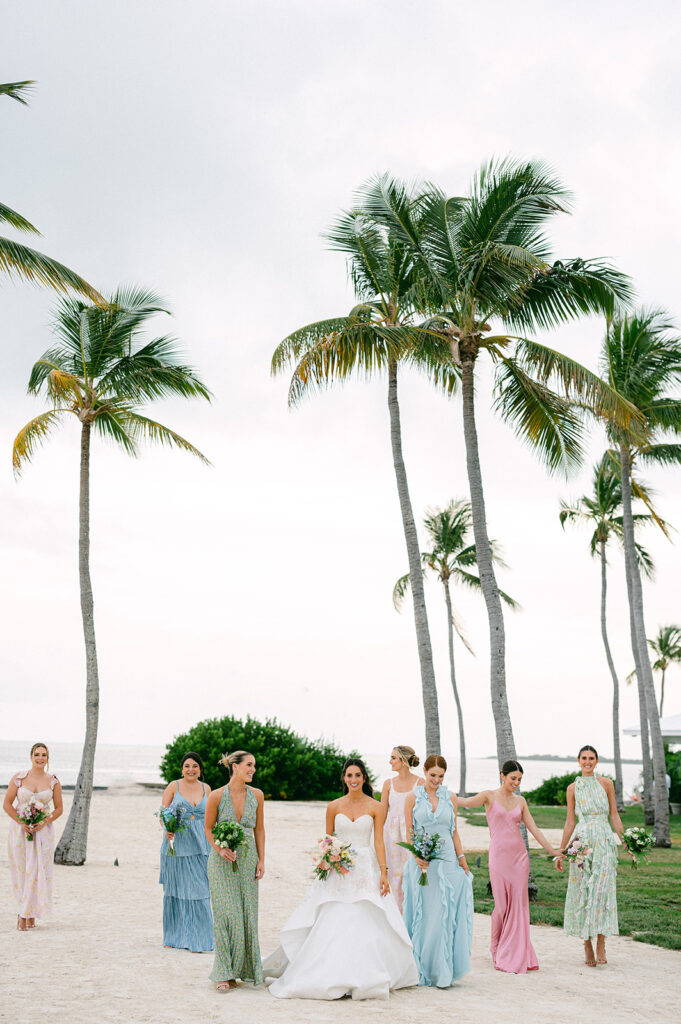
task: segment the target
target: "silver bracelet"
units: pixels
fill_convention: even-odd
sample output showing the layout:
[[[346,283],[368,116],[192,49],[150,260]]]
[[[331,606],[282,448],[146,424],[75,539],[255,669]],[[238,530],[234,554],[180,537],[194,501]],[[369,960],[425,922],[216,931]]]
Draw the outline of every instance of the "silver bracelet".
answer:
[[[465,854],[462,853],[462,854],[458,856],[458,860],[465,859]]]

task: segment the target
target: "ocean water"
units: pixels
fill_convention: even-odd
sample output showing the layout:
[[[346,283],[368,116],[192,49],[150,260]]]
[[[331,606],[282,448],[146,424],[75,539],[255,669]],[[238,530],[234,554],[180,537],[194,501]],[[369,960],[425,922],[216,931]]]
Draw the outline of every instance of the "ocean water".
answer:
[[[94,778],[96,786],[113,786],[139,782],[148,783],[161,782],[159,764],[165,748],[159,745],[122,745],[100,744],[97,750]],[[50,768],[66,786],[75,783],[80,762],[81,745],[71,743],[52,743],[50,747]],[[0,784],[6,784],[12,774],[29,766],[30,741],[0,740]],[[575,771],[576,760],[530,760],[523,762],[524,774],[523,789],[533,789],[549,776]],[[467,788],[471,793],[497,785],[496,760],[489,758],[473,758],[468,761]],[[390,774],[387,754],[383,752],[379,754],[366,754],[366,762],[379,787]],[[639,782],[640,764],[624,764],[623,771],[625,795],[629,795]],[[452,789],[458,786],[458,763],[454,762],[449,765],[446,781]],[[605,774],[614,774],[613,762],[601,761],[598,769]]]

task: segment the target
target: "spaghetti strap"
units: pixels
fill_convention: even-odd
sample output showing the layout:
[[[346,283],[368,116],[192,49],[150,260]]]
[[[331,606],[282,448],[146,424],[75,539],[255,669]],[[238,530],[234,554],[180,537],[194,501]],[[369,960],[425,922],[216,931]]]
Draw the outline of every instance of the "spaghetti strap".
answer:
[[[203,795],[205,798],[206,793],[205,789],[205,785],[202,781],[201,785],[202,784]]]
[[[179,787],[179,780],[176,780],[176,791],[179,795],[180,792]]]

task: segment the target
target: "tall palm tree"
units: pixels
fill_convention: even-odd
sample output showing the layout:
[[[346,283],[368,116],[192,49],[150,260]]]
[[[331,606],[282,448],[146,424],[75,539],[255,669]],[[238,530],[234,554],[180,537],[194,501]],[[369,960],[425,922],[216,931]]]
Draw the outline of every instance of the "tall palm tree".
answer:
[[[434,340],[431,333],[414,325],[413,318],[418,309],[418,282],[408,248],[395,234],[372,223],[361,212],[349,211],[340,217],[326,235],[331,247],[346,254],[350,279],[359,302],[348,315],[323,320],[298,329],[283,340],[272,355],[272,372],[275,376],[293,364],[288,403],[294,407],[310,391],[345,381],[355,373],[366,377],[379,373],[387,375],[391,448],[409,567],[420,670],[427,753],[440,752],[440,731],[436,684],[421,567],[420,550],[403,455],[398,390],[398,364],[414,361],[417,346],[427,350]],[[432,378],[451,392],[456,387],[457,371],[435,359],[431,368]],[[400,200],[407,211],[409,200],[405,191]]]
[[[607,623],[607,563],[606,546],[613,537],[623,544],[622,505],[622,490],[621,481],[607,453],[595,467],[591,494],[582,496],[573,504],[561,500],[560,522],[563,527],[568,523],[583,523],[594,528],[590,543],[591,556],[600,558],[601,573],[600,627],[605,654],[613,685],[613,699],[612,712],[615,773],[615,790],[617,806],[622,809],[624,800],[620,740],[619,711],[619,682],[608,638]],[[651,555],[637,542],[636,550],[639,566],[650,579],[653,574],[654,568]],[[654,521],[650,514],[637,514],[633,517],[637,524],[650,523]]]
[[[475,413],[476,371],[479,359],[486,354],[497,368],[493,407],[537,453],[551,471],[576,467],[582,458],[580,410],[575,408],[574,401],[628,425],[633,410],[599,377],[573,359],[525,336],[529,332],[553,327],[580,316],[604,311],[608,313],[631,298],[630,280],[601,259],[555,260],[544,231],[550,217],[570,210],[570,196],[560,181],[542,163],[505,160],[486,163],[474,178],[467,196],[453,197],[430,185],[413,202],[420,214],[418,224],[405,218],[398,200],[404,187],[384,174],[365,186],[360,205],[365,214],[394,231],[410,248],[421,287],[421,300],[435,315],[421,326],[438,331],[461,375],[463,428],[478,567],[489,620],[491,696],[499,762],[516,756],[506,688],[505,633],[501,601],[490,550]]]
[[[471,541],[472,513],[469,501],[451,501],[444,510],[438,508],[427,510],[424,524],[430,550],[421,554],[424,577],[432,572],[442,584],[447,613],[448,643],[451,681],[457,712],[459,735],[460,765],[459,794],[466,795],[466,755],[465,734],[462,710],[456,677],[454,654],[454,630],[469,651],[473,652],[453,609],[450,586],[453,582],[481,593],[480,579],[471,569],[477,566],[476,549]],[[410,575],[406,574],[396,582],[393,592],[393,601],[399,611],[410,585]],[[497,565],[505,566],[494,540],[491,544],[491,556]],[[513,608],[520,607],[510,596],[500,591],[502,599]]]
[[[632,475],[637,465],[681,466],[681,445],[669,439],[681,435],[681,399],[673,397],[681,382],[681,342],[675,326],[666,313],[660,310],[642,309],[630,315],[620,316],[609,320],[601,352],[603,378],[638,410],[643,422],[633,430],[622,424],[610,423],[609,433],[614,449],[613,455],[619,463],[622,485],[623,530],[628,593],[633,629],[633,644],[642,705],[649,723],[654,776],[655,839],[658,846],[670,846],[669,809],[665,778],[665,756],[646,634],[641,578],[635,552],[634,523],[632,509]]]
[[[661,685],[659,711],[659,716],[663,717],[663,710],[665,690],[665,678],[668,667],[672,664],[681,664],[681,626],[675,624],[659,627],[657,637],[647,643],[657,656],[656,660],[652,665],[652,670],[661,672]]]
[[[62,264],[39,252],[5,237],[0,237],[0,271],[13,276],[47,285],[61,292],[72,289],[86,296],[95,302],[101,304],[103,300],[100,294],[80,276]],[[4,222],[19,231],[39,235],[39,231],[23,216],[0,202],[0,222]],[[0,84],[0,96],[7,96],[27,106],[27,95],[31,90],[35,83],[31,81]]]
[[[210,393],[192,368],[181,361],[173,338],[163,335],[140,345],[137,336],[151,317],[163,309],[156,295],[142,289],[120,289],[104,308],[86,305],[81,300],[63,299],[58,308],[55,324],[57,342],[32,367],[28,388],[30,394],[44,393],[52,407],[26,424],[14,440],[13,463],[17,475],[54,430],[68,415],[75,415],[80,426],[79,553],[80,598],[86,658],[86,735],[71,811],[54,857],[58,863],[83,864],[86,858],[88,825],[99,714],[99,684],[92,585],[90,575],[90,456],[93,431],[135,457],[140,442],[145,440],[179,448],[207,462],[205,456],[191,443],[167,427],[141,414],[142,403],[170,396],[210,398]]]

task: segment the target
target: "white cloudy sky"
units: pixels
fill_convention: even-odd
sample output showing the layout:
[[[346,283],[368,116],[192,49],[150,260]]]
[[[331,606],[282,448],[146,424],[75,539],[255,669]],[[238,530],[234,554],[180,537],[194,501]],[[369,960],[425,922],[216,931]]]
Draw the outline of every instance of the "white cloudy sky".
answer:
[[[92,471],[92,563],[102,686],[100,739],[113,742],[163,742],[201,717],[231,713],[276,716],[303,732],[370,751],[423,741],[419,672],[411,613],[393,611],[390,589],[407,565],[390,456],[385,381],[355,382],[288,412],[285,380],[268,377],[271,351],[289,330],[352,305],[342,258],[325,250],[320,234],[364,179],[378,171],[434,180],[453,193],[462,192],[478,163],[492,155],[542,156],[576,193],[575,214],[554,225],[556,252],[568,256],[608,255],[634,277],[641,299],[679,313],[679,14],[675,3],[575,2],[565,9],[541,2],[464,4],[455,0],[248,0],[129,0],[37,1],[3,12],[2,80],[38,79],[30,108],[2,102],[2,199],[41,227],[41,246],[106,291],[131,281],[159,290],[174,310],[173,329],[216,395],[213,404],[166,403],[154,413],[196,443],[215,464],[210,470],[182,454],[147,450],[136,462],[97,441]],[[5,281],[0,294],[3,363],[0,438],[2,680],[1,735],[76,740],[82,735],[84,675],[76,567],[78,434],[75,422],[61,431],[16,484],[9,461],[16,430],[43,407],[24,393],[30,366],[50,342],[50,294]],[[479,393],[479,428],[491,534],[502,542],[510,568],[501,581],[525,609],[507,618],[509,696],[518,750],[568,752],[587,740],[611,752],[610,685],[600,643],[598,567],[588,558],[586,534],[560,531],[557,501],[589,486],[590,469],[570,482],[552,479],[489,412],[489,380],[482,376]],[[415,512],[467,493],[459,405],[439,397],[418,377],[404,374],[401,391],[405,453]],[[471,754],[493,753],[484,605],[466,593],[455,596],[478,657],[459,651],[460,682]],[[680,546],[650,535],[659,575],[646,592],[648,633],[679,616]],[[456,754],[456,726],[448,676],[444,605],[435,583],[428,592],[446,754]],[[631,670],[621,559],[612,553],[611,632],[619,673]],[[595,367],[602,326],[594,320],[554,333],[550,340]],[[650,474],[663,515],[680,527],[681,474]],[[681,673],[669,674],[669,712],[681,710]],[[623,693],[623,725],[638,720],[632,687]]]

